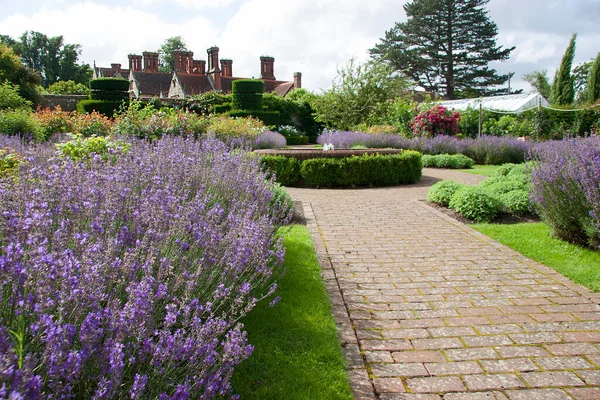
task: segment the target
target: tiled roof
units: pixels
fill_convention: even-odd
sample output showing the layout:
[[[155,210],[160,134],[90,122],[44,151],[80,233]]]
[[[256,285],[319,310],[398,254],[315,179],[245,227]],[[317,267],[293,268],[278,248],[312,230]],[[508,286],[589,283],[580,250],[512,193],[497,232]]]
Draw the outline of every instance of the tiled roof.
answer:
[[[172,73],[154,72],[132,72],[135,81],[140,94],[156,96],[160,96],[162,91],[163,94],[167,94],[170,88],[171,83]]]
[[[115,70],[110,68],[97,67],[97,75],[100,77],[114,77],[118,74],[122,75],[124,79],[129,79],[129,76],[130,70],[128,69]]]
[[[284,82],[275,87],[274,92],[278,96],[282,97],[286,96],[289,91],[293,89],[295,83],[291,82]]]
[[[189,96],[207,92],[212,91],[212,87],[206,75],[201,75],[187,74],[177,73],[177,76],[182,86],[186,96]]]

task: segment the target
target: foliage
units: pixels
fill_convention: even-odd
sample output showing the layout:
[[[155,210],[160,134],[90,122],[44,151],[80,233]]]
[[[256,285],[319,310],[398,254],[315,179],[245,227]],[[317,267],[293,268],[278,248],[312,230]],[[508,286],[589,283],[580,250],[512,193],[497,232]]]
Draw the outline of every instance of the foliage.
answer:
[[[422,158],[423,167],[434,168],[461,169],[468,169],[473,167],[474,161],[468,157],[461,154],[455,154],[451,155],[447,154],[442,154],[438,155],[423,155]]]
[[[105,161],[110,158],[113,162],[120,156],[129,152],[131,145],[128,143],[120,140],[116,140],[109,137],[102,137],[92,136],[87,138],[76,134],[71,134],[71,140],[56,144],[59,154],[61,158],[68,158],[74,161],[78,161],[91,158],[94,153]]]
[[[7,178],[15,179],[17,177],[19,166],[21,163],[25,162],[22,156],[14,150],[10,148],[6,147],[7,148],[0,148],[0,181],[1,181]]]
[[[459,129],[458,124],[460,120],[460,114],[457,112],[453,112],[440,105],[433,106],[433,107],[420,112],[414,118],[410,125],[411,128],[415,136],[422,137],[432,137],[442,135],[452,136],[457,134]]]
[[[349,400],[353,398],[346,375],[345,361],[340,348],[335,321],[332,317],[330,301],[321,278],[321,270],[310,234],[305,226],[295,225],[290,228],[284,228],[283,238],[286,251],[284,266],[286,273],[279,281],[278,291],[282,297],[276,308],[264,303],[259,305],[242,322],[248,332],[248,341],[254,345],[254,353],[235,370],[232,380],[234,392],[240,394],[242,399],[282,399],[291,400],[324,399]]]
[[[395,127],[401,135],[408,137],[412,136],[412,131],[410,127],[410,124],[418,113],[418,105],[414,100],[398,98],[392,101],[387,111],[386,117],[387,123]]]
[[[95,79],[90,81],[90,87],[92,91],[96,90],[103,91],[117,91],[122,92],[128,90],[130,85],[129,81],[125,79],[113,78],[105,77],[107,78],[101,78]]]
[[[0,110],[10,109],[31,108],[32,106],[32,102],[22,97],[19,93],[19,86],[11,84],[7,81],[4,82],[0,82]]]
[[[288,146],[299,145],[305,145],[309,144],[309,137],[307,136],[288,136],[290,137],[286,137],[286,143]]]
[[[476,186],[467,186],[455,192],[449,203],[449,207],[465,218],[478,222],[488,222],[493,220],[502,210],[502,206],[499,200],[494,197],[481,188]]]
[[[234,110],[227,113],[228,116],[237,119],[246,119],[250,118],[258,120],[262,122],[266,126],[277,126],[280,122],[279,113],[275,111],[262,111]]]
[[[29,68],[23,65],[19,57],[14,53],[13,49],[3,44],[0,44],[0,83],[7,81],[10,83],[19,87],[19,94],[26,99],[30,101],[35,102],[38,96],[37,87],[41,82],[41,77]]]
[[[524,190],[514,190],[500,195],[499,199],[502,204],[504,208],[505,212],[516,215],[525,215],[531,213],[532,207],[528,191]]]
[[[385,116],[390,106],[389,99],[403,98],[407,96],[406,90],[408,86],[408,82],[404,77],[393,72],[392,68],[380,62],[357,63],[355,59],[351,59],[345,67],[338,69],[338,73],[332,84],[332,87],[321,95],[314,98],[311,103],[314,108],[317,120],[329,128],[347,130],[363,123],[371,125],[385,123]]]
[[[188,107],[191,111],[195,112],[201,115],[206,115],[216,113],[220,113],[214,109],[217,106],[223,105],[231,101],[231,95],[224,94],[217,92],[211,91],[192,96],[190,99],[190,103]],[[220,111],[223,112],[229,111],[229,109]]]
[[[0,110],[0,135],[18,135],[37,140],[37,141],[41,141],[45,139],[42,132],[41,128],[37,122],[32,116],[30,111],[23,109],[19,109],[15,110]]]
[[[454,99],[462,92],[468,92],[474,96],[489,95],[502,90],[493,87],[503,84],[507,79],[508,75],[498,75],[496,71],[488,66],[490,62],[507,60],[514,47],[505,49],[497,45],[498,30],[496,24],[489,19],[488,11],[484,8],[490,0],[458,0],[449,2],[436,0],[412,0],[403,6],[408,18],[406,22],[398,23],[390,30],[385,32],[385,38],[369,51],[374,59],[386,61],[397,71],[405,71],[416,85],[430,92],[440,92],[449,99]]]
[[[70,133],[75,132],[75,120],[83,116],[74,115],[74,113],[64,111],[58,106],[53,110],[46,108],[41,110],[40,106],[32,116],[39,124],[43,133],[43,137],[46,139],[57,133]]]
[[[365,155],[356,157],[338,158],[319,158],[304,160],[301,166],[301,175],[307,185],[318,187],[344,187],[367,186],[389,186],[402,184],[415,183],[421,178],[422,171],[421,156],[419,152],[407,151],[397,155]]]
[[[474,160],[476,164],[486,164],[499,165],[507,163],[522,163],[526,161],[526,157],[529,151],[535,144],[517,140],[513,138],[507,137],[484,136],[476,139],[469,140],[465,148],[461,153]]]
[[[104,115],[94,111],[88,114],[74,113],[73,116],[73,120],[74,132],[86,137],[97,136],[108,136],[112,131],[113,123],[109,118]]]
[[[91,67],[87,64],[77,64],[79,58],[81,54],[81,46],[78,44],[65,44],[62,36],[49,37],[43,33],[32,31],[26,31],[20,38],[19,42],[14,46],[18,49],[23,64],[40,74],[43,86],[48,87],[58,81],[67,81],[71,80],[77,83],[87,84],[91,76]]]
[[[535,148],[534,155],[534,168],[532,174],[532,200],[537,210],[544,220],[550,225],[557,236],[568,241],[588,245],[596,249],[600,248],[600,137],[570,139],[559,142],[547,142]]]
[[[263,96],[263,107],[268,111],[274,111],[279,113],[279,125],[290,125],[295,127],[298,131],[310,136],[317,136],[323,129],[323,125],[315,120],[314,109],[310,103],[317,97],[304,89],[297,89],[290,92],[287,96],[283,98],[272,93],[265,93]]]
[[[575,50],[577,34],[573,34],[573,35],[563,57],[560,65],[552,85],[552,103],[558,105],[569,105],[574,103],[575,95],[573,78],[571,74],[572,65],[575,54]]]
[[[277,129],[277,131],[281,134],[286,137],[297,136],[302,136],[302,132],[299,132],[294,126],[288,125],[280,125]]]
[[[112,118],[122,105],[122,101],[114,101],[94,100],[90,99],[78,102],[76,108],[79,113],[86,114],[90,114],[96,112],[102,114],[108,118]]]
[[[256,138],[258,135],[266,130],[265,126],[260,120],[249,116],[244,118],[234,118],[222,115],[210,116],[207,132],[216,135],[217,138],[224,140],[232,138]]]
[[[253,147],[255,149],[280,149],[286,147],[286,138],[278,132],[266,131],[259,134],[256,138],[255,143]]]
[[[547,76],[547,70],[546,69],[538,71],[534,71],[523,76],[523,79],[527,82],[540,94],[547,100],[551,100],[552,93],[550,84],[549,80]]]
[[[188,51],[186,44],[181,36],[177,36],[166,39],[161,46],[157,51],[159,55],[159,70],[162,72],[171,72],[175,70],[175,62],[174,57],[172,53],[178,50],[184,51]]]
[[[293,214],[293,201],[290,194],[284,186],[277,182],[272,182],[270,185],[270,190],[272,191],[273,195],[269,203],[269,212],[275,217],[279,215],[283,215],[287,216]]]
[[[261,167],[267,175],[273,177],[276,181],[282,185],[287,186],[294,184],[300,179],[300,169],[301,163],[296,159],[292,157],[276,156],[262,156],[260,161],[261,163]]]
[[[232,81],[232,93],[235,94],[247,93],[254,94],[264,93],[264,81],[256,79],[240,79]],[[245,107],[240,109],[246,109]]]
[[[600,99],[600,51],[594,61],[591,67],[587,82],[586,92],[585,93],[587,102],[594,103]]]
[[[519,137],[529,137],[535,135],[535,123],[530,119],[523,119],[519,120],[518,118],[508,115],[504,115],[498,119],[494,118],[490,118],[483,123],[482,129],[483,133],[499,136],[509,135]]]
[[[452,180],[444,180],[435,183],[429,190],[427,194],[427,200],[434,203],[438,204],[447,208],[453,196],[456,192],[464,187],[464,185]]]
[[[352,148],[358,146],[362,146],[366,148],[409,148],[409,140],[399,135],[388,135],[384,134],[378,135],[374,135],[362,132],[348,131],[332,131],[326,130],[317,138],[317,143],[324,145],[327,144],[333,144],[337,148]]]
[[[480,224],[471,226],[475,229],[535,261],[547,265],[576,283],[583,285],[596,292],[600,291],[600,275],[598,269],[600,262],[600,252],[571,244],[553,237],[551,228],[543,222],[538,223],[504,224]]]
[[[52,84],[46,89],[45,88],[45,93],[51,94],[66,95],[89,95],[90,91],[89,87],[82,83],[77,83],[72,80],[65,81],[61,80],[56,82]]]
[[[2,374],[2,388],[14,398],[197,398],[209,399],[231,395],[230,378],[233,368],[253,353],[239,320],[276,289],[274,281],[280,274],[284,251],[276,237],[277,221],[287,221],[287,215],[273,215],[269,204],[274,194],[259,169],[258,162],[217,142],[167,138],[154,143],[135,141],[128,156],[107,164],[97,156],[84,163],[46,157],[39,147],[28,149],[28,163],[19,167],[20,180],[0,189],[0,247],[1,251],[0,340],[3,362],[9,374]]]

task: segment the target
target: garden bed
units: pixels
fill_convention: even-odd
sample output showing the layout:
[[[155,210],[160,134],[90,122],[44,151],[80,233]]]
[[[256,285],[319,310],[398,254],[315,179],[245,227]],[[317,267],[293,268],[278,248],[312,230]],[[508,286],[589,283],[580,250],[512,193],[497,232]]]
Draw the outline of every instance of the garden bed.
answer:
[[[402,153],[405,150],[399,149],[343,149],[327,151],[324,151],[320,149],[311,148],[309,149],[267,149],[255,150],[254,153],[259,155],[280,156],[291,158],[295,158],[299,160],[305,160],[315,158],[340,158],[365,155],[393,155]]]

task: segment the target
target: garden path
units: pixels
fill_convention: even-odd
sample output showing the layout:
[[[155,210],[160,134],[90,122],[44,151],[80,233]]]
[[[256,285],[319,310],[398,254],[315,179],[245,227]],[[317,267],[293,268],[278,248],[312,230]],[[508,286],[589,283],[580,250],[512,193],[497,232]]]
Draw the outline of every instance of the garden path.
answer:
[[[515,400],[600,399],[600,296],[462,224],[425,203],[427,189],[437,180],[450,178],[467,183],[476,183],[484,177],[457,172],[425,169],[423,179],[418,184],[391,188],[348,190],[337,190],[290,188],[291,197],[301,201],[320,261],[350,372],[351,382],[356,399],[407,400],[414,399],[453,400],[506,399]]]

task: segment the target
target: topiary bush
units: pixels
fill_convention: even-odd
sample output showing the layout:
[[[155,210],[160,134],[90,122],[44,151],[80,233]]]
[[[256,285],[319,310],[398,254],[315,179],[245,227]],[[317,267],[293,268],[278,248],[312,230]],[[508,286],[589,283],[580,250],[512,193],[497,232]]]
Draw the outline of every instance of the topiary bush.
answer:
[[[89,99],[91,100],[83,100],[78,103],[76,108],[79,113],[86,114],[97,112],[106,116],[111,119],[120,106],[121,106],[121,102],[111,101],[95,100]]]
[[[233,110],[226,114],[227,115],[234,118],[244,118],[251,117],[256,118],[260,120],[267,126],[275,126],[279,124],[279,112],[263,111],[235,110]]]
[[[466,186],[455,181],[449,180],[445,180],[435,183],[429,190],[427,196],[427,200],[434,203],[438,204],[444,207],[448,206],[454,194],[459,190]]]
[[[290,157],[290,158],[282,156],[263,156],[261,159],[261,164],[263,171],[267,172],[270,176],[274,176],[277,182],[283,185],[288,186],[296,182],[300,179],[300,163],[297,159]]]
[[[420,153],[412,151],[407,151],[397,155],[365,155],[357,157],[337,158],[320,158],[305,160],[301,167],[301,175],[307,185],[317,187],[344,187],[367,186],[389,186],[416,182],[421,178],[422,166]]]
[[[475,186],[467,186],[457,191],[452,197],[449,203],[449,207],[465,218],[478,222],[491,222],[502,210],[502,205],[499,200],[491,195],[482,188]]]
[[[498,197],[503,207],[505,212],[516,215],[522,215],[531,214],[532,210],[532,207],[528,191],[524,190],[515,190],[502,194]]]
[[[474,161],[468,157],[464,155],[460,154],[442,154],[438,155],[423,155],[422,157],[423,167],[436,168],[459,169],[469,169],[473,167]]]
[[[309,144],[309,137],[307,136],[289,136],[285,138],[286,140],[287,145],[305,145]]]

